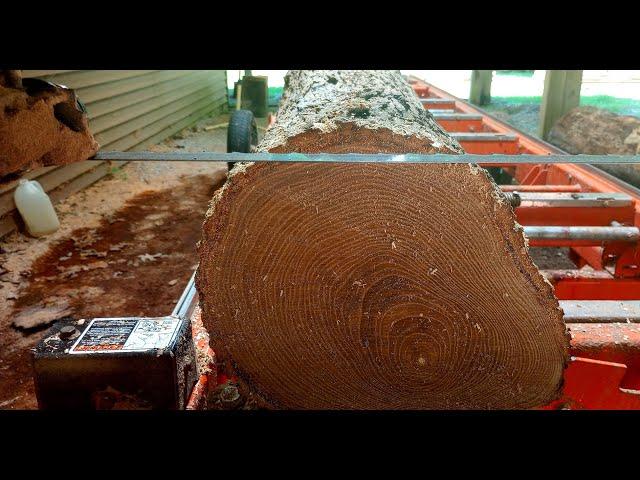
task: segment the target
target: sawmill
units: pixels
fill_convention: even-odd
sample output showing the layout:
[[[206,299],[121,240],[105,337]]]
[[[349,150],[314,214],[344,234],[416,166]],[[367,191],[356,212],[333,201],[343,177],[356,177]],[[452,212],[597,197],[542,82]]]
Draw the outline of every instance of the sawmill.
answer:
[[[588,92],[606,83],[611,90],[635,87],[640,100],[640,74],[570,70],[512,71],[291,70],[283,71],[177,70],[1,70],[0,81],[0,409],[81,410],[334,411],[465,410],[640,410],[640,117],[590,106]],[[516,85],[539,88],[533,124],[520,124],[512,102],[501,112],[501,92]]]

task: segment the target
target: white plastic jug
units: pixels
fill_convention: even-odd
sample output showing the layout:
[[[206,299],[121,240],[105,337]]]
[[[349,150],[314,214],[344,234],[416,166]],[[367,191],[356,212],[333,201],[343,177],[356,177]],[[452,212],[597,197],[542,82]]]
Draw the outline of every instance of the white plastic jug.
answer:
[[[48,196],[44,191],[41,185],[36,181],[30,181],[25,179],[21,179],[14,193],[14,201],[25,223],[29,233],[34,237],[38,237],[50,234],[56,231],[60,225],[57,215]]]

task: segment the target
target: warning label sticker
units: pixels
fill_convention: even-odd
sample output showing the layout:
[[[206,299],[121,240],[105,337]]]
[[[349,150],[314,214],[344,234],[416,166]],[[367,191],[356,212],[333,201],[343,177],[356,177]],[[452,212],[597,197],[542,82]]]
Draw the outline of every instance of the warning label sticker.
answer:
[[[158,318],[101,318],[93,319],[87,328],[68,352],[72,354],[87,353],[113,353],[125,351],[129,352],[144,351],[152,349],[161,349],[169,346],[177,334],[181,320],[176,317],[162,317]]]

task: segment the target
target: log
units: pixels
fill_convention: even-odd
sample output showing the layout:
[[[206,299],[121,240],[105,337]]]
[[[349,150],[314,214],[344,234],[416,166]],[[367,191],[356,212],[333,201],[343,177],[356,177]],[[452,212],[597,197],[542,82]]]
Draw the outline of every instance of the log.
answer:
[[[23,172],[36,167],[67,164],[73,162],[86,160],[95,154],[99,147],[88,128],[88,122],[85,114],[77,103],[75,93],[70,89],[35,79],[21,79],[19,71],[2,71],[0,78],[0,181],[8,175]]]
[[[581,106],[571,110],[558,120],[549,133],[548,141],[571,154],[616,154],[629,155],[640,154],[640,118],[629,115],[621,115],[599,108],[588,106]],[[640,165],[597,164],[598,167],[635,186],[640,188]]]
[[[521,227],[515,223],[513,211],[485,170],[474,165],[254,163],[235,165],[225,186],[215,194],[208,211],[199,248],[200,263],[196,279],[202,313],[222,372],[233,379],[248,405],[282,409],[478,409],[529,408],[543,405],[558,397],[568,356],[568,339],[557,300],[529,256]],[[330,71],[289,71],[276,122],[267,132],[257,150],[273,152],[307,152],[462,153],[461,147],[436,124],[398,72]]]

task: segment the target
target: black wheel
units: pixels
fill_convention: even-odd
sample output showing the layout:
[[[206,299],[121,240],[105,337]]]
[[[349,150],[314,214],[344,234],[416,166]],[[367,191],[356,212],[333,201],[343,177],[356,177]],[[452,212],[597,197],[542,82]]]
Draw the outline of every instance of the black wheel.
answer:
[[[244,153],[250,153],[253,146],[257,145],[258,139],[257,127],[253,113],[248,110],[237,110],[232,113],[230,119],[227,134],[227,153],[237,152]],[[228,162],[229,171],[233,166],[234,162]]]

